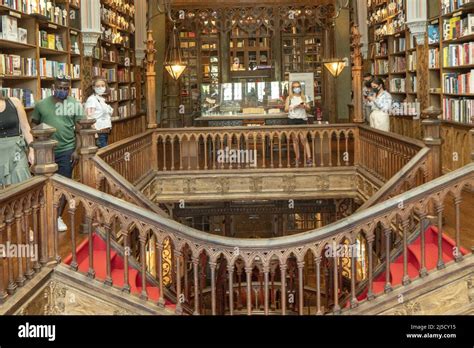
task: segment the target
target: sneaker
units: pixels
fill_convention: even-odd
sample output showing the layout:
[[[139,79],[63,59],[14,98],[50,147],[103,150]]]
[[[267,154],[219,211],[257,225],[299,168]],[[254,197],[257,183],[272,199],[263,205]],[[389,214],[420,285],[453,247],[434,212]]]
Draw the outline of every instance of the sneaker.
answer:
[[[307,166],[312,166],[313,164],[313,163],[312,159],[308,159],[306,162]]]
[[[63,217],[59,217],[57,221],[58,225],[58,232],[64,232],[68,230],[67,226],[64,222],[62,218]]]

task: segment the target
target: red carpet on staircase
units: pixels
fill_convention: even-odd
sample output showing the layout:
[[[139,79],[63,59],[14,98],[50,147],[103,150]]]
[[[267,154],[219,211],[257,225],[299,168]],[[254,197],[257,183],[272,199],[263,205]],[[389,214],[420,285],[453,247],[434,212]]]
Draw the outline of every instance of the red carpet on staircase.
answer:
[[[430,226],[425,232],[425,267],[428,272],[436,268],[438,260],[438,231],[436,226]],[[421,234],[416,240],[409,244],[407,249],[408,263],[408,274],[411,280],[418,277],[421,263]],[[402,284],[403,274],[403,252],[397,259],[390,264],[390,282],[392,287]],[[449,236],[442,234],[442,256],[445,263],[454,260],[453,252],[456,244]],[[386,282],[385,275],[385,270],[373,280],[373,293],[376,295],[382,293]],[[359,301],[364,300],[367,296],[368,288],[362,294],[357,297]],[[469,251],[461,247],[460,252],[465,256]]]
[[[95,273],[95,278],[102,281],[106,279],[106,242],[95,233],[93,236],[93,265]],[[111,259],[111,277],[113,282],[113,286],[122,288],[124,284],[124,262],[122,257],[111,247],[110,255]],[[76,255],[77,255],[78,270],[82,273],[87,273],[89,269],[89,242],[87,238],[78,246]],[[142,280],[140,272],[132,267],[129,262],[129,281],[131,289],[131,294],[140,295],[142,290]],[[156,303],[159,298],[159,288],[147,281],[146,288],[149,300]],[[169,309],[174,310],[176,305],[165,299],[165,306]],[[72,259],[72,253],[63,262],[70,265]]]

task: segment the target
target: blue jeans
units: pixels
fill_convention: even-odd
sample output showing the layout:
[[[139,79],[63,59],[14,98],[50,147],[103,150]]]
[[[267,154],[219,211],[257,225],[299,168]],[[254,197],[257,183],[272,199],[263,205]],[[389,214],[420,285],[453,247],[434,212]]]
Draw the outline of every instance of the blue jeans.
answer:
[[[58,166],[58,169],[57,174],[61,175],[68,178],[72,178],[73,168],[72,162],[71,161],[71,157],[74,151],[74,149],[70,150],[69,150],[59,153],[55,153],[55,161]]]
[[[99,133],[98,136],[97,140],[97,144],[98,148],[102,148],[107,146],[108,144],[108,138],[109,134],[107,133]]]

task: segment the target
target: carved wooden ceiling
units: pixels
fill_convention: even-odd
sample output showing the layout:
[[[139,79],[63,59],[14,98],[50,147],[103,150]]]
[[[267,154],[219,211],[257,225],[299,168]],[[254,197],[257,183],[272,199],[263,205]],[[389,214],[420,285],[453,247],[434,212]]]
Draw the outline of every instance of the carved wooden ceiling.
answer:
[[[172,6],[177,7],[201,6],[205,7],[209,6],[216,7],[222,7],[244,5],[254,5],[256,4],[255,0],[224,0],[226,1],[218,0],[175,0],[172,2]],[[336,0],[290,0],[292,1],[284,0],[260,0],[257,5],[289,5],[287,6],[296,5],[311,5],[315,6],[319,5],[334,4]]]

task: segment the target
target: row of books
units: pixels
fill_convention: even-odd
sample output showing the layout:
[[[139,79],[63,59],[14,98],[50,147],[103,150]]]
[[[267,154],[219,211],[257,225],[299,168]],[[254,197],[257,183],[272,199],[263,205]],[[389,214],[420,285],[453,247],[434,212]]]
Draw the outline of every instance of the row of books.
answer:
[[[37,66],[35,58],[26,58],[16,55],[0,54],[0,75],[23,76],[37,76]]]
[[[393,57],[392,66],[392,71],[393,73],[404,72],[406,69],[406,58],[401,56],[395,56],[397,57]]]
[[[390,81],[390,92],[393,93],[405,93],[406,91],[406,82],[405,78],[392,78]]]
[[[0,18],[0,39],[1,39],[23,43],[27,44],[27,29],[18,27],[18,22],[17,18],[7,15],[2,15]]]
[[[376,42],[375,45],[375,55],[378,56],[384,56],[388,55],[388,46],[387,42]]]
[[[409,71],[415,71],[417,68],[417,55],[416,53],[412,53],[408,55],[408,61],[407,66]]]
[[[411,92],[416,92],[417,90],[417,76],[412,76],[411,79]]]
[[[381,75],[388,74],[389,72],[389,64],[388,60],[376,60],[374,64],[372,66],[372,73],[375,75]]]
[[[435,44],[439,43],[440,39],[439,25],[437,21],[436,23],[428,25],[428,44]]]
[[[68,68],[68,64],[66,63],[50,60],[46,58],[40,58],[39,63],[39,72],[41,77],[46,77],[53,78],[57,76],[62,76],[69,75]]]
[[[119,82],[130,82],[130,70],[128,69],[118,69],[117,73],[118,81]]]
[[[121,13],[129,16],[134,17],[133,16],[135,12],[134,0],[102,0],[102,3],[111,7]]]
[[[459,9],[463,6],[465,5],[473,2],[473,0],[442,0],[441,5],[442,14],[448,14]]]
[[[116,70],[115,68],[107,69],[108,68],[93,67],[93,76],[100,76],[106,79],[107,81],[112,83],[117,82],[117,75]]]
[[[79,88],[71,88],[70,91],[70,95],[79,101],[83,100],[82,99],[82,90]],[[53,90],[50,88],[41,88],[41,99],[44,99],[53,95]]]
[[[22,101],[24,107],[33,107],[34,105],[34,98],[33,93],[31,89],[23,88],[7,88],[5,87],[0,89],[1,92],[0,92],[3,97],[13,97],[17,98]]]
[[[464,17],[458,16],[443,20],[443,40],[449,40],[454,39],[474,34],[474,13],[470,13]]]
[[[392,104],[392,108],[390,111],[390,115],[397,116],[416,116],[420,115],[421,109],[420,103],[416,101],[414,102],[395,102]]]
[[[443,83],[444,93],[455,94],[474,94],[474,70],[469,71],[471,72],[465,74],[453,73],[443,73]]]
[[[39,39],[40,47],[46,48],[54,50],[64,51],[63,39],[61,34],[57,34],[49,33],[45,30],[41,30],[37,33],[39,34]]]
[[[433,48],[429,49],[429,54],[428,67],[431,69],[436,69],[440,68],[440,63],[439,48],[437,47],[435,48]]]
[[[443,119],[457,122],[473,124],[474,123],[472,119],[474,115],[474,99],[458,98],[443,98]]]
[[[393,45],[394,53],[396,53],[401,52],[406,50],[406,39],[402,37],[400,37],[395,39],[394,38]]]
[[[108,9],[103,6],[101,6],[100,12],[102,21],[108,24],[114,25],[124,30],[128,30],[129,26],[129,20],[115,11],[110,9]]]
[[[38,14],[46,17],[48,20],[57,24],[67,26],[68,13],[65,7],[55,6],[55,3],[53,1],[41,0],[0,0],[0,4],[15,10],[22,12],[26,14]]]
[[[474,64],[474,42],[469,42],[462,44],[451,44],[443,49],[443,67],[453,67],[465,65],[470,65]]]
[[[70,72],[71,78],[76,79],[80,79],[81,77],[81,65],[77,64],[70,63]]]
[[[113,50],[107,49],[106,47],[102,47],[101,50],[102,51],[101,54],[102,59],[107,61],[114,62],[114,63],[117,62],[117,52]]]

